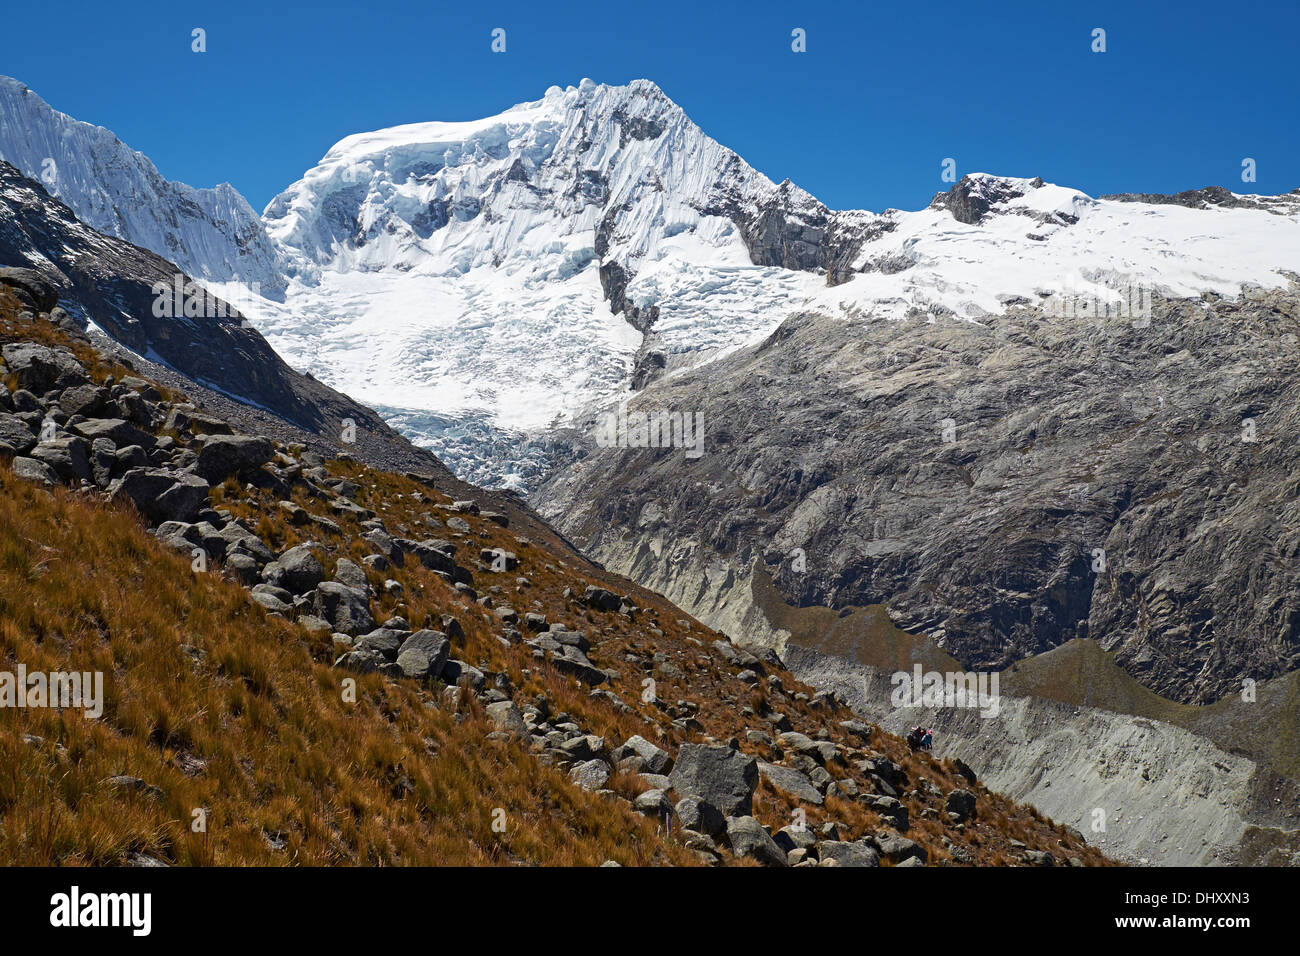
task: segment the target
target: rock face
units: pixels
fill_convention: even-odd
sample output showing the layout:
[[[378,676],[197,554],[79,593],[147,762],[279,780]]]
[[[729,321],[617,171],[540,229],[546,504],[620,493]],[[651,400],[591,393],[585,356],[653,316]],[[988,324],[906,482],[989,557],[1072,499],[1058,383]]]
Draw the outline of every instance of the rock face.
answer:
[[[1300,524],[1293,505],[1300,464],[1300,411],[1292,400],[1300,292],[1253,289],[1232,302],[1209,294],[1198,300],[1152,298],[1145,318],[1065,319],[1025,306],[982,322],[858,322],[797,315],[757,346],[650,386],[630,407],[696,410],[707,424],[707,452],[694,460],[673,449],[597,448],[585,434],[572,433],[573,457],[533,498],[541,511],[603,563],[663,593],[732,635],[781,645],[787,637],[754,597],[773,582],[764,599],[795,607],[885,606],[898,627],[923,634],[969,669],[999,669],[1084,635],[1096,640],[1149,689],[1183,702],[1209,702],[1239,690],[1243,676],[1265,681],[1300,666]]]
[[[675,765],[669,777],[673,788],[679,795],[699,798],[715,807],[727,817],[750,814],[752,810],[752,797],[758,781],[757,763],[754,758],[726,747],[684,744],[679,750]]]

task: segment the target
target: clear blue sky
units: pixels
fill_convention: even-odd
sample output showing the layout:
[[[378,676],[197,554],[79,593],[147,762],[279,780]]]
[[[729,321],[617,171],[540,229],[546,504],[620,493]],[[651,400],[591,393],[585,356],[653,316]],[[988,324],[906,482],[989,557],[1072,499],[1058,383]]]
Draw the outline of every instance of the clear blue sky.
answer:
[[[1096,194],[1119,191],[1171,191],[1217,184],[1240,191],[1283,192],[1300,186],[1300,13],[1292,2],[1009,2],[1003,3],[899,2],[528,2],[189,2],[7,3],[0,25],[0,72],[24,81],[57,109],[109,128],[153,160],[165,176],[203,187],[230,180],[259,210],[346,134],[407,122],[478,118],[589,76],[600,83],[652,78],[708,133],[777,181],[789,177],[835,208],[918,208],[941,188],[940,162],[953,156],[959,171],[1042,177]],[[1243,157],[1258,161],[1258,183],[1244,187],[1240,178]],[[191,28],[206,29],[208,52],[191,53]],[[489,51],[494,27],[507,29],[507,53]],[[807,53],[791,52],[791,29],[807,30]],[[1092,53],[1092,29],[1106,29],[1107,53]]]

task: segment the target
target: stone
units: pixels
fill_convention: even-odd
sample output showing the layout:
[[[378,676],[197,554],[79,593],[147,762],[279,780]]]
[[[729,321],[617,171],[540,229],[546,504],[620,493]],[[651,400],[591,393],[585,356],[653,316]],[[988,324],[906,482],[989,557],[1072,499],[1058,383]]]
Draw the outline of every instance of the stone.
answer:
[[[644,770],[649,773],[658,774],[668,773],[671,769],[673,761],[671,755],[639,735],[633,735],[624,743],[623,747],[629,749],[642,759]]]
[[[771,785],[800,801],[820,806],[824,801],[823,795],[810,781],[807,776],[795,769],[759,761],[758,769],[761,776]]]
[[[253,477],[274,455],[274,447],[270,439],[261,436],[229,435],[216,434],[207,436],[198,455],[196,472],[211,482],[219,482],[233,476],[245,479]]]
[[[19,478],[52,486],[59,483],[59,477],[49,465],[37,459],[22,457],[15,457],[12,462],[11,467],[14,474]]]
[[[726,822],[726,837],[734,855],[754,859],[766,866],[784,867],[788,864],[786,852],[779,847],[759,821],[748,815],[729,817]]]
[[[406,676],[419,680],[435,679],[442,675],[447,662],[450,650],[450,642],[445,635],[438,631],[429,629],[422,629],[412,633],[402,641],[396,656],[396,663]]]
[[[620,599],[611,592],[606,589],[593,586],[586,587],[583,600],[586,605],[598,611],[617,611],[621,604]]]
[[[816,844],[819,861],[834,860],[838,865],[848,867],[880,867],[880,857],[876,850],[864,842],[834,841],[821,841]]]
[[[43,461],[53,469],[63,482],[70,483],[91,479],[92,473],[85,440],[78,438],[61,438],[50,441],[40,442],[30,453],[30,457]]]
[[[975,816],[976,810],[976,797],[974,793],[965,789],[957,789],[949,793],[945,800],[945,812],[953,816],[956,822],[964,822]]]
[[[152,449],[156,443],[155,438],[123,419],[117,418],[108,419],[90,419],[72,425],[70,429],[93,443],[97,438],[108,438],[120,451],[135,445],[142,449]]]
[[[758,771],[755,759],[731,748],[684,743],[680,748],[670,776],[675,791],[681,796],[693,796],[703,799],[719,809],[725,816],[748,815],[752,810],[752,797],[758,781]]]
[[[896,833],[881,831],[871,840],[882,856],[896,862],[912,857],[919,857],[924,863],[928,856],[927,851],[917,843]]]
[[[663,789],[650,789],[638,795],[633,802],[633,808],[644,814],[660,818],[669,817],[673,812],[673,806]]]
[[[37,445],[37,435],[22,418],[12,414],[0,413],[0,442],[12,449],[13,453],[20,455],[25,455]],[[5,390],[0,386],[0,393]]]
[[[715,838],[726,832],[726,821],[720,810],[707,801],[693,796],[687,796],[677,802],[675,809],[682,826],[687,829],[699,832]]]
[[[363,634],[373,629],[375,623],[369,608],[369,601],[365,593],[337,582],[323,581],[315,589],[315,613],[329,622],[337,631],[351,635]]]
[[[276,560],[267,564],[263,571],[263,577],[268,582],[284,588],[294,594],[304,594],[316,587],[324,579],[324,569],[309,544],[302,544],[287,550]]]
[[[609,766],[600,759],[591,759],[578,764],[572,768],[569,775],[571,780],[583,789],[589,792],[602,789],[608,781],[611,774]]]
[[[0,350],[9,373],[16,381],[19,387],[40,395],[48,392],[62,379],[80,383],[86,380],[84,369],[70,353],[30,342],[5,344]]]
[[[527,729],[521,712],[518,706],[511,700],[488,704],[485,709],[487,716],[497,731],[506,733],[513,737],[521,738],[527,735]]]
[[[132,468],[111,484],[109,490],[110,497],[115,501],[129,500],[142,514],[155,523],[171,520],[194,521],[202,509],[207,506],[210,488],[207,482],[196,475],[159,468]]]

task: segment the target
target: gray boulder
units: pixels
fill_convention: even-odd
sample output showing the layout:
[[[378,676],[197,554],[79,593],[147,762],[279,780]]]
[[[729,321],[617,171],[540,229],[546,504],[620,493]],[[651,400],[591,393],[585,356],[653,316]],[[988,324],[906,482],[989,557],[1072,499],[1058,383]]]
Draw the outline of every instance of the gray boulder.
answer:
[[[747,815],[752,811],[752,797],[758,781],[757,763],[754,758],[727,747],[685,744],[680,747],[670,778],[675,791],[681,796],[695,796],[715,806],[726,816]]]
[[[775,842],[761,823],[752,816],[731,816],[727,820],[726,833],[728,842],[734,855],[754,859],[766,866],[783,867],[787,865],[787,855]]]
[[[804,774],[794,769],[759,761],[758,769],[761,776],[770,784],[800,801],[820,806],[824,801],[823,795]]]
[[[441,675],[446,665],[450,649],[450,640],[439,631],[428,629],[421,629],[407,636],[401,644],[395,662],[406,676],[419,680],[435,679]]]
[[[195,471],[212,482],[222,481],[231,476],[250,478],[274,456],[274,445],[266,437],[238,435],[209,435],[200,450]]]
[[[0,412],[0,444],[10,447],[16,455],[26,455],[37,443],[37,436],[24,420],[15,415]]]
[[[965,789],[958,789],[949,793],[945,801],[945,810],[955,822],[964,822],[974,816],[976,812],[976,798],[974,793]]]
[[[362,634],[373,630],[375,623],[370,611],[368,598],[364,593],[337,582],[323,581],[315,588],[315,615],[327,620],[338,632],[350,635]]]
[[[39,443],[30,453],[30,457],[43,461],[53,469],[64,482],[73,483],[84,479],[89,480],[92,474],[85,441],[79,438],[62,438]]]
[[[718,809],[706,800],[695,797],[686,797],[678,801],[675,810],[683,828],[705,834],[711,837],[720,837],[726,830],[726,820]]]
[[[828,840],[816,844],[819,859],[823,861],[834,860],[838,865],[846,867],[880,867],[880,857],[876,850],[866,843]]]
[[[59,477],[50,466],[44,462],[37,459],[22,457],[15,457],[12,462],[13,473],[20,478],[49,485],[59,484]]]
[[[641,758],[643,762],[643,768],[646,772],[654,774],[664,774],[670,770],[673,762],[671,757],[668,753],[639,735],[634,735],[625,742],[623,746]]]
[[[593,759],[574,766],[570,772],[570,779],[584,790],[591,791],[602,789],[608,781],[611,774],[609,766],[601,760]]]
[[[133,468],[111,484],[109,490],[111,498],[117,501],[128,500],[152,522],[159,523],[171,520],[191,522],[196,520],[200,511],[207,506],[210,488],[207,482],[195,475],[158,468]]]
[[[275,561],[268,563],[263,571],[263,577],[268,582],[284,588],[294,594],[304,594],[317,586],[324,579],[324,569],[309,545],[303,544],[287,550]]]
[[[512,701],[508,700],[488,704],[485,709],[487,715],[496,730],[520,738],[527,736],[527,730],[520,708]]]

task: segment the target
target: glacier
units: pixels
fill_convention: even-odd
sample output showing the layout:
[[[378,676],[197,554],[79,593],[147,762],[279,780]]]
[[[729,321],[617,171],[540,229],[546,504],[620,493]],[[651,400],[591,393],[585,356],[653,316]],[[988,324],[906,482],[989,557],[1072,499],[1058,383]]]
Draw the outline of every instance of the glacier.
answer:
[[[0,81],[0,151],[32,176],[51,154],[60,168],[56,194],[88,223],[169,257],[237,304],[288,363],[376,409],[413,441],[436,452],[462,479],[525,491],[547,471],[551,430],[600,404],[624,398],[635,383],[707,362],[766,336],[793,312],[814,311],[850,321],[980,321],[1017,303],[1040,304],[1065,295],[1105,303],[1136,287],[1181,297],[1287,284],[1300,260],[1300,192],[1272,198],[1208,190],[1182,197],[1096,197],[1038,180],[969,173],[916,211],[832,210],[788,180],[777,184],[705,134],[664,92],[647,79],[615,87],[584,81],[474,121],[416,123],[347,136],[255,216],[231,186],[200,190],[164,181],[151,164],[106,131],[56,113],[16,81]]]

